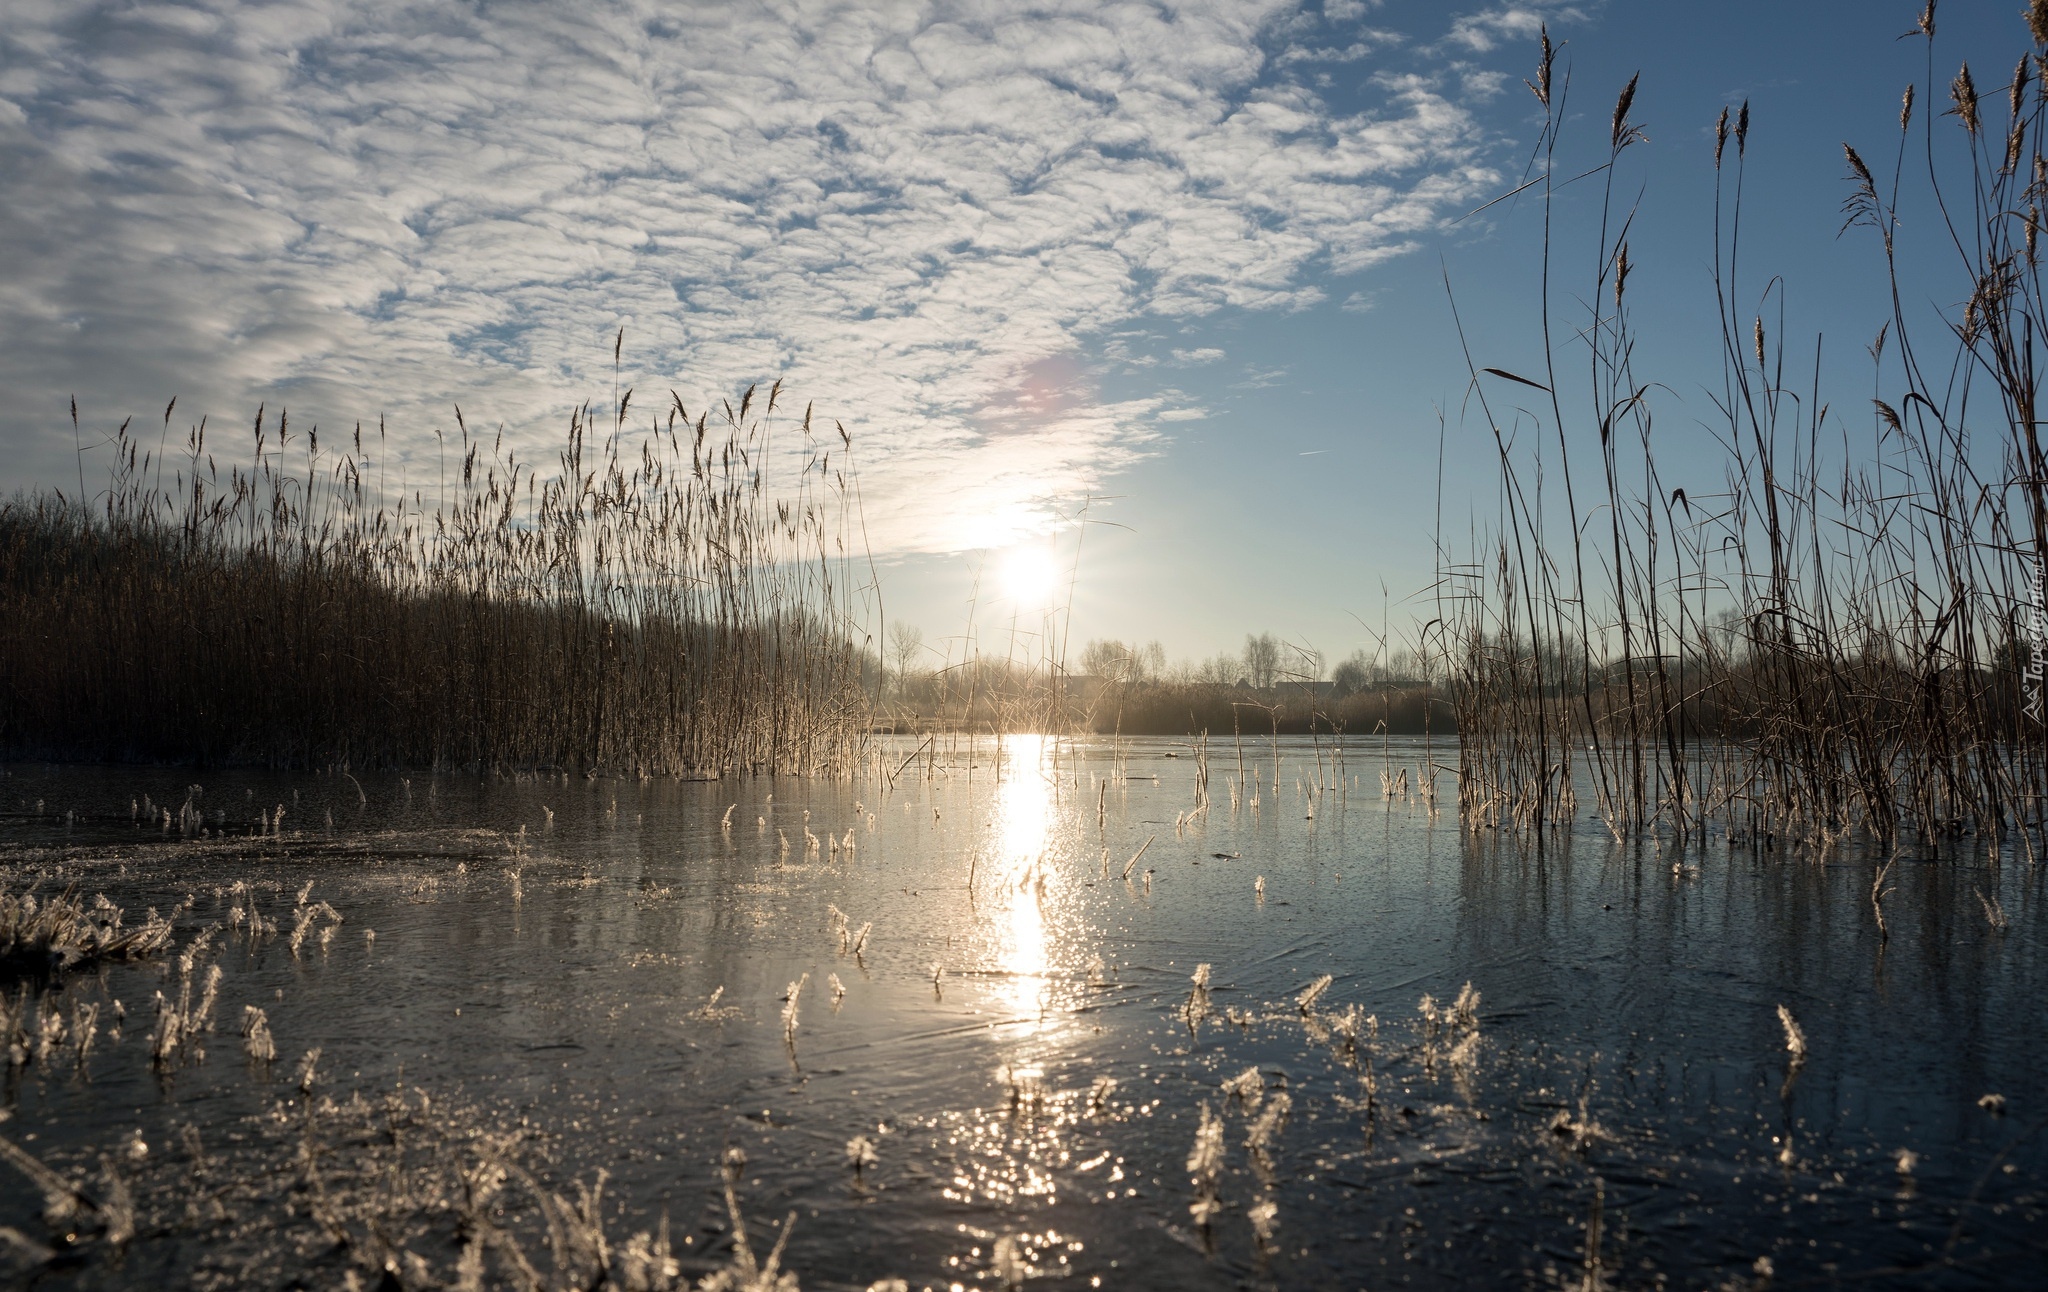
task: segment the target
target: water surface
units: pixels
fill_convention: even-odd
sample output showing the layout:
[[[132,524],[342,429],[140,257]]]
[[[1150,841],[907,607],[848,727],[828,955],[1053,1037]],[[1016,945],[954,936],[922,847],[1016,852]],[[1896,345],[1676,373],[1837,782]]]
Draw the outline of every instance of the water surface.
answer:
[[[1438,814],[1419,790],[1443,743],[1211,742],[1206,757],[1186,742],[1012,739],[889,747],[860,778],[693,783],[10,766],[0,784],[0,849],[14,890],[103,892],[130,910],[180,908],[181,940],[222,925],[193,972],[223,968],[213,1031],[167,1067],[148,1053],[156,993],[177,998],[177,958],[74,976],[19,999],[44,1012],[123,1002],[122,1037],[10,1069],[5,1136],[81,1181],[119,1174],[142,1214],[125,1253],[87,1242],[56,1285],[337,1286],[377,1243],[402,1287],[454,1281],[460,1226],[434,1192],[486,1158],[519,1164],[499,1211],[545,1275],[541,1190],[568,1200],[605,1173],[591,1210],[615,1245],[666,1220],[683,1273],[696,1279],[731,1259],[727,1177],[761,1255],[793,1213],[783,1264],[808,1288],[990,1286],[1051,1278],[1073,1287],[2037,1286],[2048,1273],[2041,870],[1974,849],[1902,851],[1881,939],[1869,901],[1876,858],[1612,838],[1596,820],[1542,842],[1460,832],[1448,773]],[[0,1182],[0,1223],[43,1239],[40,1191],[17,1173]],[[204,839],[136,824],[142,797],[207,813]],[[237,1032],[245,1005],[265,1009],[280,1058],[252,1064]],[[1189,1163],[1204,1116],[1221,1118],[1221,1170],[1204,1186]],[[315,917],[294,952],[295,912],[325,900],[343,923]],[[227,921],[237,906],[278,922],[275,937]],[[1808,1052],[1795,1064],[1778,1007],[1802,1029]],[[873,1166],[848,1165],[854,1138],[872,1143]]]

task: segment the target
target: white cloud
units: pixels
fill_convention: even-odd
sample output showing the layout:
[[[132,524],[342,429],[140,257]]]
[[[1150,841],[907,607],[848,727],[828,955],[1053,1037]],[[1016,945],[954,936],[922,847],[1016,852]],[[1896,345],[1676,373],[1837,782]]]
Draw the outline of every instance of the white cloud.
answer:
[[[819,0],[458,7],[407,0],[297,0],[110,8],[83,0],[14,0],[0,44],[0,258],[1,440],[25,481],[69,476],[65,396],[106,424],[180,394],[180,409],[244,423],[259,399],[290,403],[296,424],[389,418],[404,444],[428,444],[451,403],[545,452],[580,399],[608,387],[612,330],[627,326],[627,385],[679,392],[689,406],[775,376],[853,431],[876,541],[884,550],[939,550],[993,543],[1046,522],[1047,500],[1081,493],[1153,448],[1154,422],[1201,414],[1151,399],[1106,404],[1085,376],[1108,331],[1135,319],[1302,307],[1322,299],[1321,270],[1358,271],[1409,248],[1442,214],[1492,184],[1468,107],[1419,70],[1378,78],[1374,110],[1343,116],[1261,53],[1264,35],[1304,14],[1291,0],[1221,0],[1103,5],[1087,0]],[[1470,32],[1508,33],[1519,10],[1499,10]],[[1331,0],[1332,19],[1365,11]]]
[[[1173,349],[1172,354],[1176,363],[1189,366],[1206,364],[1226,358],[1225,351],[1210,346],[1193,349]]]
[[[1488,52],[1505,42],[1536,40],[1544,23],[1584,19],[1583,11],[1574,7],[1540,3],[1508,3],[1455,19],[1447,40],[1474,52]]]
[[[1298,45],[1284,49],[1277,56],[1277,65],[1284,67],[1304,63],[1342,64],[1360,61],[1389,47],[1403,43],[1398,34],[1389,32],[1367,31],[1359,34],[1366,36],[1368,40],[1354,40],[1343,47]]]
[[[1197,408],[1179,408],[1160,411],[1156,416],[1159,421],[1166,422],[1172,422],[1207,419],[1208,414],[1207,409]]]
[[[1243,390],[1253,390],[1269,388],[1279,384],[1289,375],[1290,369],[1285,367],[1263,368],[1248,365],[1244,379],[1232,384],[1232,389]]]

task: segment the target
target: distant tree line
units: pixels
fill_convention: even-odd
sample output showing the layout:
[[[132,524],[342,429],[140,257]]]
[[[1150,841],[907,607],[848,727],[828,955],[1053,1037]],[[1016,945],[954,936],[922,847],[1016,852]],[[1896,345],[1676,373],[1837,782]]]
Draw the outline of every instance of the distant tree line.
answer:
[[[1246,635],[1241,652],[1223,652],[1201,659],[1170,660],[1161,643],[1100,639],[1088,640],[1065,669],[1029,669],[1004,660],[944,661],[915,625],[899,622],[889,628],[885,718],[901,726],[1049,726],[1130,734],[1219,734],[1230,731],[1447,733],[1453,729],[1447,705],[1437,696],[1440,670],[1432,659],[1410,649],[1358,649],[1330,668],[1323,653],[1265,632]]]

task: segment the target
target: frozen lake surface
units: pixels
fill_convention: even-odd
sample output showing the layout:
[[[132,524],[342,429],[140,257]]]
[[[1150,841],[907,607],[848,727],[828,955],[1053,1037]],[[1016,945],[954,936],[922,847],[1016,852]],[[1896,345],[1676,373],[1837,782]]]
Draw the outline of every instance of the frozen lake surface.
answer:
[[[88,1223],[46,1225],[44,1191],[24,1170],[0,1168],[0,1222],[18,1232],[11,1268],[48,1286],[459,1287],[465,1252],[488,1287],[663,1278],[662,1223],[679,1285],[734,1262],[727,1180],[762,1261],[793,1214],[779,1264],[805,1288],[1054,1285],[1113,1288],[2039,1286],[2048,1280],[2048,982],[2041,868],[1971,850],[1903,849],[1889,882],[1887,942],[1871,917],[1874,858],[1615,840],[1594,819],[1543,843],[1459,831],[1449,772],[1436,816],[1419,790],[1444,743],[1279,740],[1210,743],[1206,768],[1187,742],[1010,739],[890,745],[863,778],[689,783],[378,774],[365,777],[10,764],[0,788],[0,860],[9,893],[105,895],[129,913],[176,911],[179,954],[14,985],[4,1137],[97,1201],[132,1196],[135,1235],[118,1249]],[[202,999],[211,965],[222,969],[210,1023],[160,1063],[151,1054],[158,997]],[[248,1057],[246,1009],[262,1009],[278,1058]],[[187,803],[205,817],[206,838],[161,829]],[[1805,1037],[1795,1063],[1781,1005]]]

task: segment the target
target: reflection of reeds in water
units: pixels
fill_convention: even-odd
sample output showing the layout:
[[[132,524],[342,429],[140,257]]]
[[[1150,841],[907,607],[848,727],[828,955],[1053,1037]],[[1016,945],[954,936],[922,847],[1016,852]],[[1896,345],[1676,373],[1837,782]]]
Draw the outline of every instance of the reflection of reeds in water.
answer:
[[[1920,272],[1907,254],[1963,255],[1962,306],[1937,319],[1912,312],[1901,290],[1871,346],[1875,395],[1853,419],[1826,409],[1821,365],[1794,373],[1793,342],[1765,325],[1778,279],[1757,286],[1739,275],[1748,110],[1723,114],[1715,132],[1715,275],[1724,381],[1713,393],[1726,480],[1716,491],[1663,474],[1652,429],[1663,388],[1641,370],[1629,310],[1630,242],[1622,156],[1644,137],[1630,118],[1635,82],[1617,104],[1603,151],[1605,183],[1585,319],[1564,325],[1544,288],[1542,367],[1517,373],[1473,365],[1474,392],[1496,450],[1502,510],[1497,530],[1443,576],[1446,599],[1432,635],[1448,667],[1461,745],[1460,806],[1468,827],[1558,828],[1573,819],[1578,783],[1617,835],[1659,825],[1693,836],[1715,821],[1753,841],[2005,833],[2028,851],[2048,815],[2048,745],[2042,741],[2042,683],[2028,675],[2035,576],[2048,556],[2048,452],[2040,442],[2033,346],[2048,329],[2048,291],[2037,271],[2048,83],[2023,56],[2008,93],[1953,113],[1901,111],[1897,151],[1957,152],[1955,178],[1932,180],[1956,238],[1906,244],[1921,231],[1894,218],[1898,177],[1880,177],[1850,148],[1848,222],[1874,231],[1886,282]],[[1538,85],[1547,120],[1539,138],[1546,267],[1554,254],[1549,177],[1558,174],[1564,96],[1550,97],[1552,47],[1545,42]]]
[[[1804,1063],[1808,1053],[1808,1042],[1803,1030],[1787,1007],[1780,1003],[1777,1007],[1777,1015],[1784,1033],[1786,1048],[1790,1057],[1791,1064],[1796,1067]]]
[[[64,1251],[31,1237],[10,1226],[0,1228],[0,1240],[15,1253],[47,1268],[67,1259],[75,1263],[85,1242],[94,1238],[117,1255],[135,1236],[135,1210],[128,1186],[109,1158],[102,1158],[101,1188],[93,1191],[59,1173],[6,1138],[0,1136],[0,1159],[31,1181],[44,1199],[43,1219]]]
[[[12,998],[0,993],[0,1049],[4,1049],[6,1069],[12,1073],[33,1064],[47,1071],[68,1050],[77,1068],[83,1072],[98,1037],[99,1004],[84,1002],[74,1004],[70,1018],[65,1017],[61,1006],[47,993],[33,993],[25,984]],[[118,1021],[109,1034],[111,1040],[119,1040]]]
[[[1223,1122],[1205,1102],[1200,1109],[1200,1118],[1194,1144],[1185,1165],[1194,1185],[1195,1198],[1190,1207],[1190,1212],[1197,1226],[1207,1228],[1222,1208],[1217,1192],[1220,1182],[1224,1159]]]
[[[0,505],[0,744],[93,757],[144,755],[321,767],[332,763],[556,768],[688,775],[747,769],[808,770],[850,767],[866,736],[859,597],[844,569],[859,543],[850,489],[850,440],[772,424],[780,389],[690,421],[679,405],[635,429],[628,394],[611,417],[579,409],[549,476],[459,421],[459,462],[432,482],[402,478],[383,440],[290,431],[286,416],[256,418],[252,459],[223,475],[203,424],[168,456],[123,428],[112,437],[112,477],[90,505],[49,492]]]
[[[1247,1132],[1247,1146],[1256,1161],[1269,1171],[1271,1167],[1270,1153],[1275,1137],[1292,1109],[1292,1097],[1284,1090],[1273,1092]]]
[[[1973,890],[1979,902],[1988,925],[1995,931],[2003,933],[2010,927],[2010,921],[2001,903],[1995,894],[1988,895],[1980,890]]]
[[[258,1064],[267,1065],[275,1061],[277,1054],[275,1042],[269,1027],[266,1011],[255,1006],[244,1006],[242,1031],[245,1039],[245,1050],[250,1059]]]

